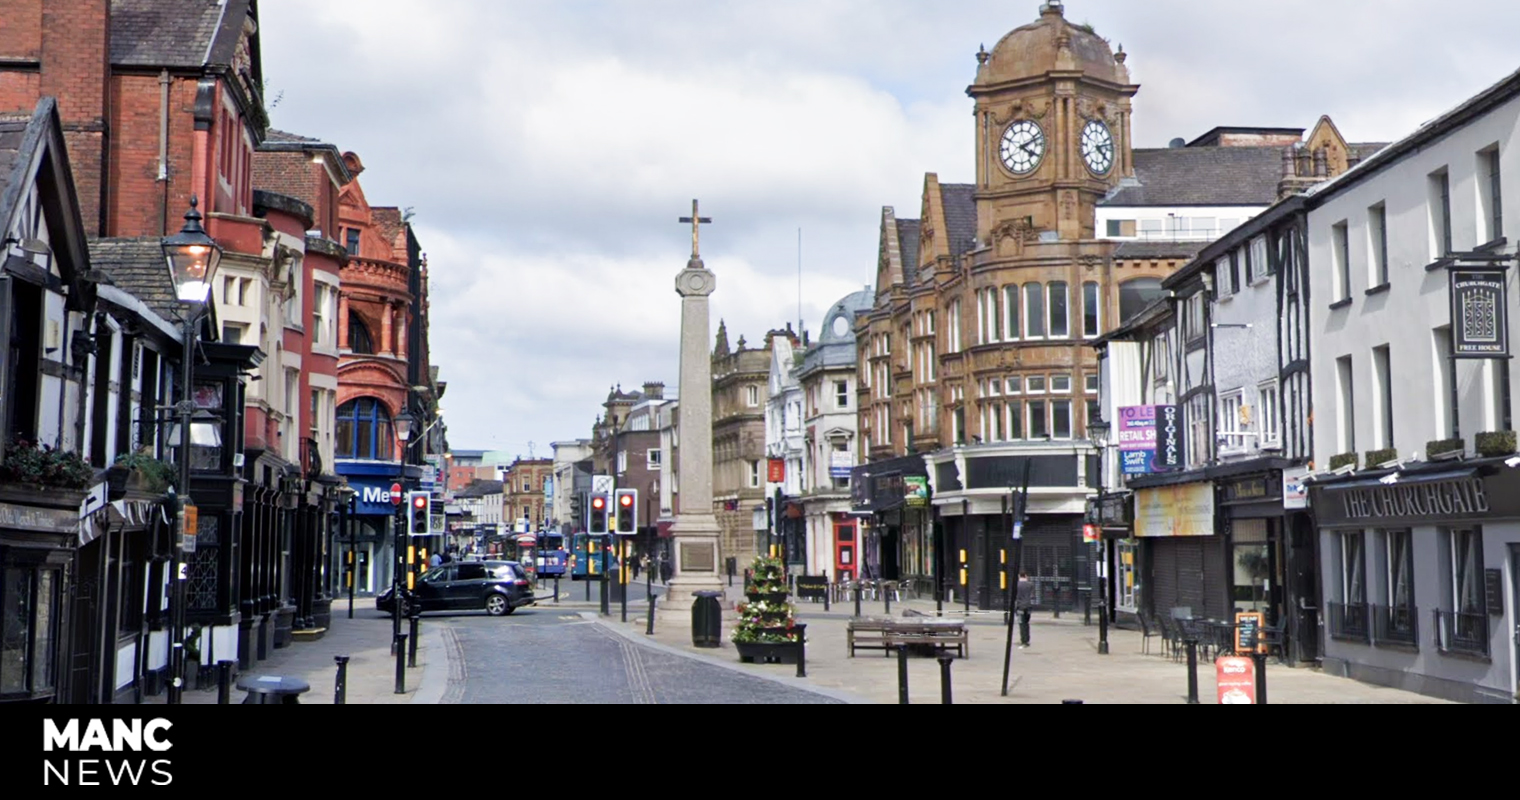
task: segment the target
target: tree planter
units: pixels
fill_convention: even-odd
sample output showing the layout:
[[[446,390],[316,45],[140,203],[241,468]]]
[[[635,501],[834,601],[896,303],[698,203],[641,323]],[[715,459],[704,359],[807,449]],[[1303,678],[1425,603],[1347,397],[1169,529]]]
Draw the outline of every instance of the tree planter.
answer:
[[[1475,435],[1475,449],[1481,456],[1490,457],[1509,455],[1517,452],[1516,443],[1516,432],[1512,430],[1500,431],[1480,432]]]
[[[805,639],[805,624],[798,624],[791,628],[773,628],[759,629],[764,633],[780,635],[795,634],[798,640],[789,642],[733,642],[742,663],[787,664],[796,664],[798,660],[799,643]]]

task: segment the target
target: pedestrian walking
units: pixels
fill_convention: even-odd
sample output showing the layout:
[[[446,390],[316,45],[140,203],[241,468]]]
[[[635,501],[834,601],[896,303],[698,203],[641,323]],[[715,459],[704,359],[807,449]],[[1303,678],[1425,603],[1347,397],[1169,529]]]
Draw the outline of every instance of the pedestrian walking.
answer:
[[[1034,585],[1027,572],[1021,570],[1018,576],[1015,598],[1015,611],[1018,615],[1020,642],[1020,649],[1028,648],[1030,641],[1030,619],[1034,597]]]
[[[637,581],[641,570],[643,559],[644,558],[638,557],[633,558],[631,563],[632,575],[633,580]]]
[[[443,562],[442,557],[439,553],[435,552],[430,554],[428,563],[430,567],[439,567]]]
[[[662,584],[668,584],[671,577],[672,570],[672,566],[666,556],[662,554],[659,560],[659,565],[660,579]]]

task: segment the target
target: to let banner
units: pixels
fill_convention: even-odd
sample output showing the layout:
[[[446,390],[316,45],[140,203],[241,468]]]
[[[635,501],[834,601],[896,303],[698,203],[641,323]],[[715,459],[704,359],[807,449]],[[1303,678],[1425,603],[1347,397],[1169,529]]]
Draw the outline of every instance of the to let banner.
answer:
[[[1509,358],[1507,307],[1505,286],[1506,273],[1503,269],[1454,267],[1448,270],[1449,278],[1453,346],[1452,358]]]

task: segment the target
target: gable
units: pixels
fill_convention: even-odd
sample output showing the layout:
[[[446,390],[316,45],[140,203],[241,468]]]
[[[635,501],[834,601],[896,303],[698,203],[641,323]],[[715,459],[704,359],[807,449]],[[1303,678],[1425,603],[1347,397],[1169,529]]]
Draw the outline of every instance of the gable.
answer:
[[[1305,149],[1312,153],[1323,150],[1326,155],[1327,175],[1336,176],[1346,171],[1349,167],[1350,148],[1330,118],[1326,116],[1322,116],[1306,140]]]
[[[878,289],[878,297],[888,296],[894,287],[901,286],[904,278],[902,266],[901,249],[893,207],[887,206],[882,209],[881,225],[879,234],[878,263],[876,285]]]

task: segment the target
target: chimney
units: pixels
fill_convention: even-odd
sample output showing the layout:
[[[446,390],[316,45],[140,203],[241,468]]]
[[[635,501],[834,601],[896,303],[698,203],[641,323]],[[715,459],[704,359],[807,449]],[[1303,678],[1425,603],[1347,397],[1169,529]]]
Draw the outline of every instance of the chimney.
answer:
[[[664,400],[664,385],[662,382],[647,382],[643,384],[643,394],[646,400]]]
[[[8,30],[14,21],[21,32],[23,50],[35,46],[39,74],[37,86],[39,95],[56,96],[79,201],[82,220],[89,235],[104,235],[102,206],[106,191],[104,131],[107,123],[111,14],[111,0],[38,0],[19,4],[31,7],[19,11],[9,2],[6,11]],[[36,98],[25,104],[28,111],[35,105]]]
[[[1320,148],[1313,153],[1313,175],[1317,178],[1325,178],[1328,174],[1328,165],[1326,152],[1324,148]]]

